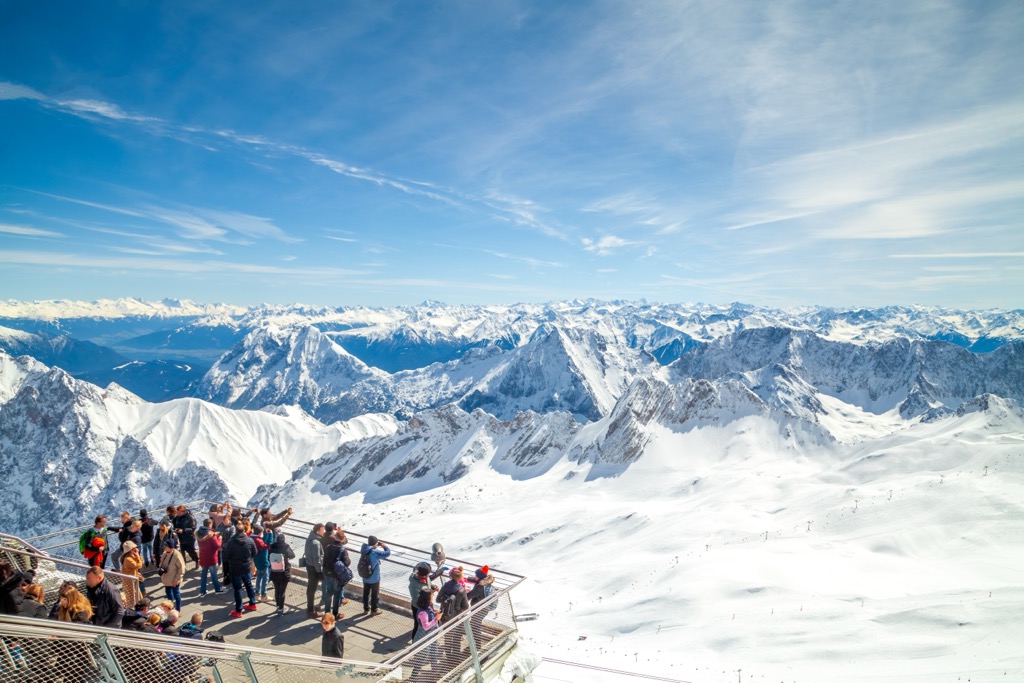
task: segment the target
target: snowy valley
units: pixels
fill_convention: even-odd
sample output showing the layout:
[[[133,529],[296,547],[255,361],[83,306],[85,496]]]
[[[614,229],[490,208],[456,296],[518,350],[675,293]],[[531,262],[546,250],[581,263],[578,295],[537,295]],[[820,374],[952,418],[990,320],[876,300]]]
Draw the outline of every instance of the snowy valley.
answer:
[[[420,547],[441,540],[453,554],[530,576],[515,597],[517,611],[540,615],[520,627],[527,648],[536,654],[689,681],[1023,680],[1024,586],[1019,568],[1024,546],[1024,312],[901,308],[849,311],[586,302],[484,307],[419,306],[393,309],[205,306],[120,300],[104,302],[3,302],[0,314],[0,475],[5,481],[0,529],[24,534],[45,530],[51,518],[85,519],[94,513],[199,497],[263,502]],[[169,391],[153,385],[155,373],[132,375],[154,403],[117,384],[91,384],[98,367],[127,359],[132,363],[206,364]],[[95,354],[59,354],[74,344]]]

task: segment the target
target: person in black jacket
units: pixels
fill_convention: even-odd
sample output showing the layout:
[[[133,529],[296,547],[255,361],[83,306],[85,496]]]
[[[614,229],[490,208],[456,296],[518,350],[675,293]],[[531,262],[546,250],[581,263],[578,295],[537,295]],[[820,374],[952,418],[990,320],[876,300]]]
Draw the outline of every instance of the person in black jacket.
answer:
[[[247,611],[253,611],[257,609],[255,592],[252,583],[250,569],[250,564],[257,552],[255,542],[245,532],[243,527],[239,525],[231,537],[222,547],[222,552],[229,571],[235,599],[235,609],[229,614],[233,617],[241,617],[243,608],[242,603],[242,588],[244,584],[249,602],[244,608]]]
[[[274,539],[269,548],[270,563],[270,578],[274,586],[275,600],[277,607],[276,614],[283,614],[285,610],[285,595],[287,586],[290,580],[290,560],[296,558],[293,549],[287,544],[284,532],[278,531],[274,535]]]
[[[345,567],[351,567],[351,560],[345,545],[348,541],[347,537],[341,529],[335,529],[332,535],[330,544],[326,547],[323,564],[324,570],[324,587],[323,591],[324,613],[331,613],[337,620],[345,617],[344,613],[340,611],[342,605],[347,603],[349,599],[344,598],[344,591],[348,581],[343,581],[334,569],[339,559]]]
[[[128,541],[129,527],[131,516],[127,511],[120,512],[120,526],[107,526],[107,532],[117,532],[117,538],[118,542],[117,547],[110,555],[107,559],[111,561],[113,570],[116,571],[120,568],[121,557],[123,553],[122,547],[124,542]],[[105,569],[105,563],[100,566]]]
[[[0,613],[11,615],[18,615],[21,610],[21,603],[24,597],[20,587],[25,583],[31,582],[7,560],[0,560]]]
[[[338,630],[335,624],[335,620],[333,614],[327,613],[322,618],[321,623],[324,632],[322,638],[322,657],[340,658],[344,658],[344,637]]]
[[[93,608],[93,623],[98,626],[114,628],[121,628],[124,608],[120,592],[110,581],[105,578],[103,570],[98,567],[92,566],[86,573],[87,596]]]
[[[144,568],[147,568],[153,564],[153,543],[155,536],[155,530],[158,525],[157,521],[149,516],[147,509],[141,509],[139,517],[141,524],[140,532],[141,540],[140,549],[144,563]]]
[[[180,549],[183,555],[186,555],[192,559],[198,570],[199,560],[196,550],[196,539],[195,534],[197,525],[195,519],[191,513],[184,505],[179,505],[176,510],[176,514],[173,520],[173,526],[180,542]]]

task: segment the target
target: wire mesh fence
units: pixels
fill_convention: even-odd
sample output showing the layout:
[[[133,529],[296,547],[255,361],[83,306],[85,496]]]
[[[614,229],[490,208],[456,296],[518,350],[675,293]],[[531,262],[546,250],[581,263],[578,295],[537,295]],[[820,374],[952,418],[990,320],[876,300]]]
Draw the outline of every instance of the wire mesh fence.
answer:
[[[515,620],[510,595],[507,591],[500,591],[474,606],[470,610],[443,624],[406,651],[390,659],[388,663],[398,667],[402,680],[411,683],[434,683],[438,681],[458,681],[470,668],[481,667],[515,634]]]
[[[37,620],[0,615],[0,683],[89,683],[93,682],[140,683],[194,683],[220,681],[224,683],[346,683],[391,680],[394,666],[343,660],[334,660],[164,636],[122,632],[68,624],[55,628]]]
[[[39,584],[43,590],[43,603],[48,609],[58,601],[60,587],[66,583],[71,583],[84,595],[87,591],[85,576],[88,566],[82,563],[65,560],[35,553],[18,546],[17,541],[11,541],[11,537],[0,538],[0,558],[7,560],[14,567],[22,572],[30,571],[34,573],[34,582]],[[139,583],[136,578],[107,570],[103,575],[124,596],[138,595]]]

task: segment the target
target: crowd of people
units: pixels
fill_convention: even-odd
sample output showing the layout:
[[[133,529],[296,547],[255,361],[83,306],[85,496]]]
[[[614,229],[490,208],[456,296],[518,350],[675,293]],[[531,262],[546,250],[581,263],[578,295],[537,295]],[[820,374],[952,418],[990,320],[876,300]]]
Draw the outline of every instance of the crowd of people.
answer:
[[[169,506],[158,521],[143,508],[136,517],[122,511],[118,525],[108,525],[105,515],[99,515],[79,539],[79,550],[88,565],[84,594],[74,582],[64,581],[51,609],[43,604],[44,592],[30,572],[20,571],[7,561],[0,561],[0,612],[166,635],[203,639],[203,613],[195,610],[186,624],[179,625],[182,607],[181,585],[190,561],[199,573],[199,598],[205,598],[210,590],[218,594],[233,590],[232,619],[257,610],[259,601],[268,601],[268,585],[274,588],[275,615],[286,612],[285,595],[297,556],[280,527],[292,516],[291,507],[275,515],[269,508],[239,508],[227,502],[211,506],[200,524],[185,505]],[[347,547],[349,538],[339,526],[331,522],[314,524],[296,563],[307,573],[306,616],[321,622],[323,657],[344,657],[344,636],[338,625],[346,618],[342,608],[351,601],[345,595],[347,584],[358,574],[362,587],[362,615],[368,618],[380,615],[381,562],[391,556],[391,548],[372,534],[362,545],[355,565]],[[494,580],[485,565],[466,577],[462,567],[448,567],[442,544],[434,543],[430,562],[419,562],[409,576],[409,605],[413,623],[409,638],[414,643],[490,595]],[[146,573],[156,573],[165,596],[156,603],[146,588]],[[461,636],[457,630],[444,637],[441,647],[446,655],[457,654]],[[136,579],[116,585],[103,572],[109,563],[115,571]],[[473,615],[471,622],[474,633],[481,633],[483,614]],[[211,632],[206,638],[223,641],[219,632]]]

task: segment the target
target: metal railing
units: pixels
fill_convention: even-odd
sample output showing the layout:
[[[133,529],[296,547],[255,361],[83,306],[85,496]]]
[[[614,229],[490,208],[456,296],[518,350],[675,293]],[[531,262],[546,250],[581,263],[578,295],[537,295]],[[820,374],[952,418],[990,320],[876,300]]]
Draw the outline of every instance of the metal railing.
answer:
[[[43,554],[24,549],[28,545],[16,537],[0,533],[0,557],[11,563],[13,567],[23,572],[28,571],[34,572],[35,582],[42,586],[44,594],[44,603],[48,608],[57,602],[59,589],[65,581],[73,583],[84,596],[87,591],[85,574],[89,567],[85,564]],[[125,596],[139,596],[139,583],[136,577],[107,570],[103,575]]]
[[[324,683],[395,680],[395,666],[312,656],[174,637],[0,615],[0,683],[43,681],[50,683],[174,683],[208,681],[228,683],[273,683],[278,682]]]
[[[140,680],[209,681],[286,681],[302,679],[303,683],[315,683],[320,680],[381,680],[417,682],[485,680],[483,672],[491,661],[515,645],[517,633],[510,593],[525,577],[491,568],[489,573],[494,579],[492,595],[413,644],[408,642],[413,627],[408,577],[417,563],[430,560],[430,552],[384,540],[393,552],[380,563],[380,608],[400,617],[375,620],[375,627],[382,638],[403,644],[400,650],[382,664],[350,662],[356,669],[326,665],[323,671],[307,672],[310,663],[301,659],[308,656],[288,652],[247,648],[236,653],[231,646],[194,641],[194,646],[213,663],[204,675],[201,665],[194,672],[171,678],[144,678],[143,670],[169,672],[181,662],[200,656],[192,652],[154,649],[157,643],[166,644],[168,638],[157,635],[153,641],[114,631],[106,637],[109,648],[100,647],[95,630],[73,636],[69,650],[98,663],[110,661],[124,678],[94,678],[82,680],[116,680],[120,682]],[[67,568],[60,577],[48,581],[47,600],[56,599],[56,590],[67,575],[76,571],[83,577],[86,565],[46,555],[54,550],[66,552],[69,547],[77,554],[77,537],[88,525],[29,538],[43,547],[11,551],[23,561],[47,562]],[[362,580],[355,571],[361,545],[367,536],[346,530],[354,577],[344,591],[351,601],[347,609],[362,610]],[[295,560],[285,596],[286,605],[305,610],[308,573]],[[315,523],[293,517],[281,526],[298,558]],[[469,577],[481,565],[448,557],[446,566],[462,566]],[[188,504],[200,522],[211,502],[193,501]],[[13,658],[0,652],[5,671]],[[209,649],[232,653],[228,656],[212,657]],[[8,637],[6,620],[0,623],[0,636]],[[108,571],[116,580],[132,579]],[[180,654],[184,659],[169,658],[163,653]],[[37,577],[55,573],[43,571]],[[0,683],[7,680],[0,671]]]

